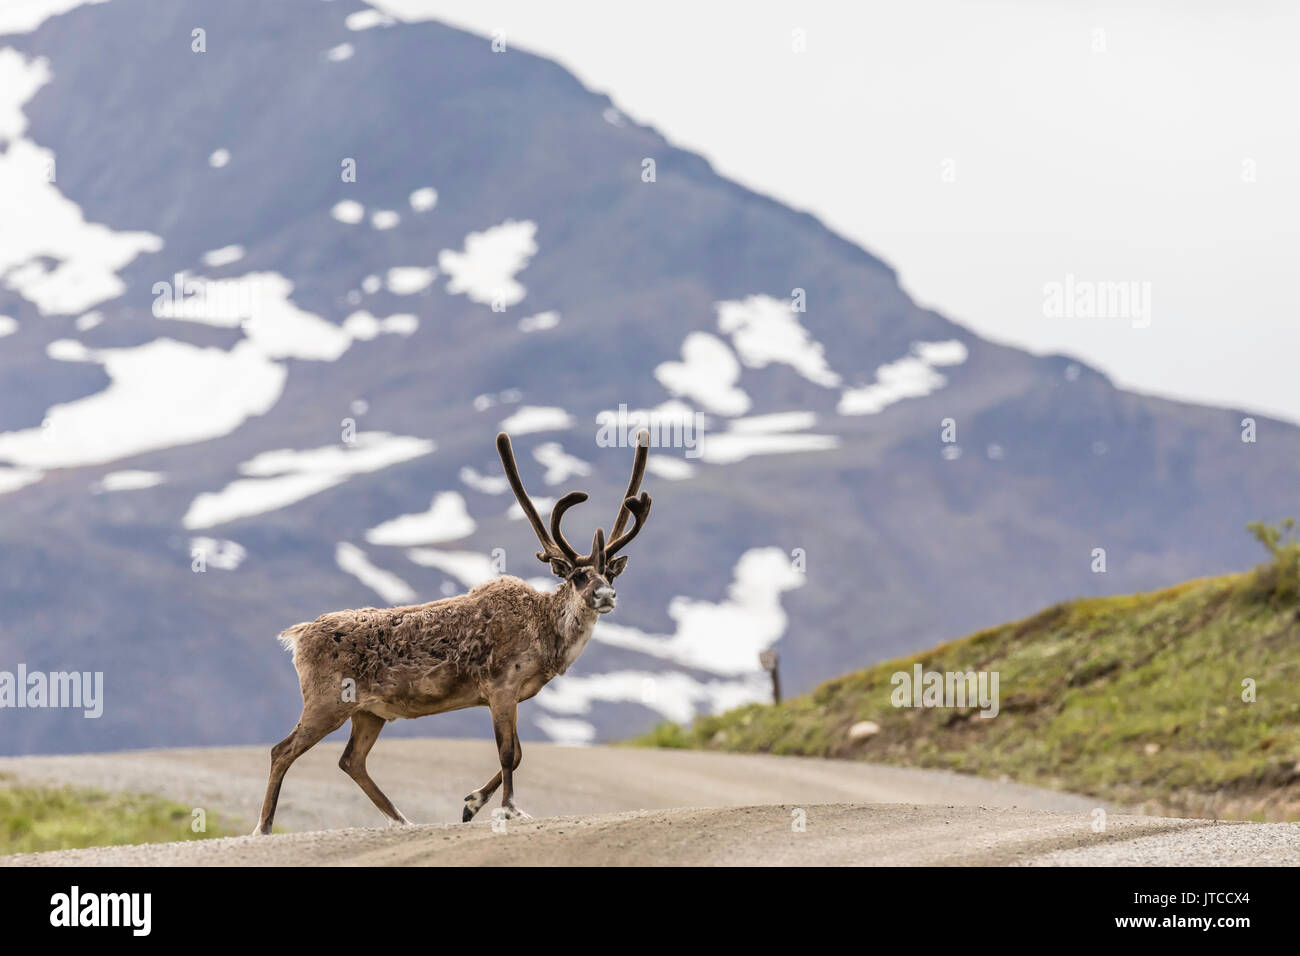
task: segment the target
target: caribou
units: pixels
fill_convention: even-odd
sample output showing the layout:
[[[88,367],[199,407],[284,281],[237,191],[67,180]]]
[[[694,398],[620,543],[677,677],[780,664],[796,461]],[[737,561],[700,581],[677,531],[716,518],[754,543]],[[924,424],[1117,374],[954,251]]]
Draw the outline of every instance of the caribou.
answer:
[[[561,533],[561,519],[571,508],[587,500],[587,493],[572,491],[554,503],[548,530],[522,483],[508,434],[500,433],[495,442],[509,485],[542,546],[536,555],[561,582],[552,592],[540,591],[519,578],[502,574],[464,594],[418,605],[334,611],[287,629],[278,638],[292,654],[303,698],[302,715],[291,733],[271,749],[270,774],[256,834],[270,834],[283,779],[292,763],[350,718],[352,733],[338,764],[395,825],[409,822],[366,772],[366,759],[386,722],[484,706],[490,710],[500,765],[495,777],[465,797],[461,820],[468,823],[500,787],[504,818],[528,817],[516,804],[513,777],[523,758],[517,730],[517,707],[574,664],[590,639],[597,617],[616,609],[614,581],[626,568],[627,556],[619,553],[643,528],[651,507],[650,495],[640,491],[649,445],[649,434],[642,430],[637,437],[632,473],[609,536],[597,527],[588,553],[580,556]]]

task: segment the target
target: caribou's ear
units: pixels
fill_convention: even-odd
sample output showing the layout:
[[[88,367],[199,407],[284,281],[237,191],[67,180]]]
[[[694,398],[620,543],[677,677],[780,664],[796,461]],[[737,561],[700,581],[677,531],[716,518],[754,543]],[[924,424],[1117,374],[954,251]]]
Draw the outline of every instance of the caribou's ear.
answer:
[[[608,559],[606,573],[606,578],[611,581],[624,571],[629,557],[625,555],[621,555]]]
[[[549,563],[554,574],[562,578],[572,572],[574,566],[566,557],[559,554],[549,554],[543,551],[535,552],[536,557],[544,563]]]

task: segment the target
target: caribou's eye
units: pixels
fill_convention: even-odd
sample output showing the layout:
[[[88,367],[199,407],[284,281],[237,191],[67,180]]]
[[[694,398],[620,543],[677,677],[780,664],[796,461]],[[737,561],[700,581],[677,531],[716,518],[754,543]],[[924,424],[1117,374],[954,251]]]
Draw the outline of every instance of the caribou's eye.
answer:
[[[572,575],[572,579],[575,584],[580,586],[585,584],[587,580],[587,573],[584,571],[577,571]]]

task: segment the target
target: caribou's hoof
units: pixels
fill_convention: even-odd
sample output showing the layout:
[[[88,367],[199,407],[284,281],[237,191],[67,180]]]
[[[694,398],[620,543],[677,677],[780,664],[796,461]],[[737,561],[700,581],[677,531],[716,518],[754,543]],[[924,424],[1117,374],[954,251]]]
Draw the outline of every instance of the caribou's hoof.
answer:
[[[512,803],[502,805],[502,816],[506,819],[532,819],[531,815]]]
[[[470,822],[485,803],[485,799],[481,793],[475,791],[465,797],[465,804],[462,815],[462,822]]]

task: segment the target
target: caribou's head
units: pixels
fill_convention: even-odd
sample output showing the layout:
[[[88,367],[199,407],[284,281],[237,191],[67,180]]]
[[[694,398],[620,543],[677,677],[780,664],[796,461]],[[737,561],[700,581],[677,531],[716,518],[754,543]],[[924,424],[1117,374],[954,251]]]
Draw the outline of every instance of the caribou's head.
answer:
[[[497,436],[497,446],[507,478],[524,513],[529,520],[543,547],[537,554],[538,559],[549,564],[553,573],[570,585],[586,606],[602,614],[614,610],[617,596],[611,582],[626,569],[627,557],[617,553],[639,533],[650,511],[651,499],[647,493],[637,494],[645,469],[649,440],[648,431],[638,432],[633,472],[607,544],[603,529],[596,529],[590,554],[580,555],[568,544],[561,531],[561,519],[568,509],[589,499],[585,492],[570,492],[557,501],[551,512],[549,533],[539,516],[521,481],[509,437],[503,432]],[[634,519],[632,529],[624,531],[629,515]]]

